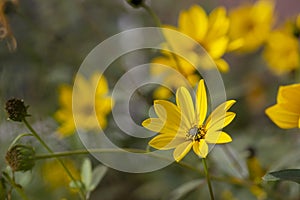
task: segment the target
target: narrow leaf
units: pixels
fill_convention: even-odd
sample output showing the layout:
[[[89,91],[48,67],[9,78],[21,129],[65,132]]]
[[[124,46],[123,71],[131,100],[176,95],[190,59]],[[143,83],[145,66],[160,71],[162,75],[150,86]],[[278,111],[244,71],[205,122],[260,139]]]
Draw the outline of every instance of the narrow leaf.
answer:
[[[91,183],[87,189],[89,191],[93,191],[97,186],[100,182],[106,173],[108,168],[107,167],[102,165],[99,165],[93,170],[92,175],[92,179]]]
[[[286,170],[274,171],[276,172],[271,172],[267,174],[263,177],[263,180],[268,181],[280,181],[278,180],[285,181],[292,181],[297,183],[300,184],[300,169],[284,169]]]

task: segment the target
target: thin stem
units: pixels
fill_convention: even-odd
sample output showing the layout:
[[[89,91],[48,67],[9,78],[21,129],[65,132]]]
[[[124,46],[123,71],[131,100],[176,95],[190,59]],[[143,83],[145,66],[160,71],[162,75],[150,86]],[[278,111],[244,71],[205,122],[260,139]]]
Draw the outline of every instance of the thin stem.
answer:
[[[11,144],[8,149],[11,149],[22,137],[29,136],[34,136],[32,134],[28,133],[23,133],[25,134],[21,134],[16,137]]]
[[[161,28],[162,28],[162,24],[159,18],[156,14],[151,8],[152,7],[150,7],[144,3],[143,2],[142,6],[149,14],[153,19],[156,25],[157,26]],[[182,68],[178,59],[178,58],[174,52],[171,45],[168,43],[167,39],[163,33],[162,33],[167,44],[170,52],[171,54],[171,56],[174,60],[176,64],[176,68],[181,74],[185,75],[185,73],[181,70]]]
[[[26,126],[31,132],[34,137],[42,144],[47,151],[53,155],[55,153],[52,150],[43,140],[37,133],[33,128],[24,117],[23,121]],[[57,160],[61,165],[64,169],[67,174],[70,178],[77,186],[80,190],[80,193],[79,193],[82,199],[86,199],[85,196],[85,194],[83,190],[70,171],[66,166],[62,160],[56,157]]]
[[[214,200],[214,196],[212,187],[210,179],[210,177],[206,161],[206,158],[203,158],[202,161],[204,168],[204,169],[206,176],[208,186],[211,200]]]
[[[153,19],[155,23],[158,27],[162,27],[162,26],[161,22],[159,18],[156,14],[149,6],[144,3],[140,6],[142,7],[150,14]]]
[[[93,153],[120,153],[126,151],[134,153],[150,153],[146,150],[138,149],[127,148],[121,149],[112,149],[106,148],[108,149],[98,149],[80,150],[70,151],[60,152],[56,152],[52,154],[46,154],[36,155],[35,158],[37,160],[47,159],[54,158],[70,156],[79,155],[83,155]],[[222,177],[210,176],[210,179],[213,180],[221,182],[225,182],[236,185],[247,187],[250,187],[248,186],[253,184],[252,183],[238,178],[230,178],[226,177],[226,178]],[[194,171],[198,173],[202,176],[204,177],[205,175],[202,171],[195,167],[189,164],[182,161],[180,162],[175,162],[175,165],[176,164],[187,169]],[[147,155],[167,161],[174,161],[172,158],[166,157],[153,153]]]
[[[20,186],[16,184],[14,180],[5,172],[3,172],[3,176],[6,180],[19,194],[23,200],[29,200],[29,199],[26,195],[24,191]]]

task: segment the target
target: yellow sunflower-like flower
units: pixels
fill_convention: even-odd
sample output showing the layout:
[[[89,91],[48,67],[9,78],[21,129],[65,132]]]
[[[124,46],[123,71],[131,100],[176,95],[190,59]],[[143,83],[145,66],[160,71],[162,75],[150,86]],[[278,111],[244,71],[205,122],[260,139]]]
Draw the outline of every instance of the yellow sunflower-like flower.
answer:
[[[192,38],[202,46],[206,50],[221,72],[228,72],[229,66],[227,62],[222,57],[227,51],[229,43],[229,39],[227,34],[229,29],[229,20],[226,13],[226,9],[222,7],[215,8],[208,16],[203,8],[197,5],[193,5],[189,10],[185,10],[180,13],[178,20],[178,27],[167,25],[163,27],[181,32]],[[153,63],[159,63],[174,68],[186,78],[192,86],[196,85],[200,78],[196,71],[195,67],[190,62],[179,56],[173,55],[169,52],[163,51],[163,56],[158,57],[153,60]],[[165,37],[170,48],[170,51],[179,49],[185,52],[185,56],[195,54],[195,46],[181,40],[172,34],[164,32]],[[160,87],[155,91],[154,98],[170,98],[171,92],[164,88]],[[166,82],[173,82],[173,88],[178,88],[178,86],[182,85],[175,76],[170,75],[168,76],[164,76]],[[192,55],[193,64],[202,62],[201,57],[196,55]],[[165,73],[164,69],[157,70],[151,74],[156,75]],[[207,66],[200,66],[202,67],[207,69]],[[169,81],[174,79],[178,81]],[[191,57],[187,58],[191,60]]]
[[[241,46],[237,51],[246,52],[251,52],[256,50],[265,42],[269,35],[272,28],[273,23],[274,19],[274,2],[271,0],[258,0],[254,5],[248,4],[235,8],[229,12],[230,26],[229,35],[231,40],[238,40],[241,42]]]
[[[68,136],[74,133],[75,129],[75,124],[73,114],[77,116],[76,126],[86,130],[96,130],[100,124],[103,130],[107,125],[107,121],[106,117],[111,111],[113,102],[111,97],[108,94],[108,85],[105,77],[98,74],[100,73],[96,73],[87,81],[83,76],[79,75],[77,76],[78,86],[78,93],[80,96],[73,98],[80,98],[80,105],[76,105],[76,110],[72,110],[72,87],[68,85],[62,85],[59,89],[59,102],[61,107],[55,114],[55,119],[62,124],[57,131],[60,135],[62,137]],[[97,120],[92,115],[94,108],[97,116]],[[93,98],[95,98],[95,108],[93,105]],[[93,88],[97,88],[94,94]],[[100,75],[102,78],[97,82]]]
[[[285,26],[279,29],[272,32],[271,33],[267,41],[267,43],[263,53],[263,56],[267,63],[269,67],[275,74],[279,75],[290,72],[295,69],[299,68],[300,62],[300,49],[299,42],[300,26],[297,25],[297,19],[295,22],[289,21],[285,24]],[[299,16],[299,22],[300,20],[300,14]]]
[[[162,150],[175,149],[173,153],[174,159],[178,162],[193,148],[194,152],[199,156],[203,158],[207,156],[209,150],[208,147],[208,143],[214,144],[227,143],[232,141],[231,137],[226,133],[220,130],[229,124],[235,117],[235,113],[231,112],[227,112],[235,102],[234,100],[227,101],[220,105],[212,112],[210,116],[206,119],[207,111],[207,96],[204,81],[200,80],[196,94],[196,103],[195,107],[192,98],[188,90],[184,87],[179,88],[176,93],[176,105],[168,101],[162,100],[158,100],[154,101],[154,109],[158,117],[159,118],[151,118],[144,120],[142,124],[146,129],[160,133],[149,142],[149,146]]]
[[[266,109],[266,113],[271,120],[279,127],[283,129],[300,128],[300,100],[299,102],[300,94],[300,84],[291,84],[293,85],[281,86],[279,90],[277,98],[277,104],[274,105]]]

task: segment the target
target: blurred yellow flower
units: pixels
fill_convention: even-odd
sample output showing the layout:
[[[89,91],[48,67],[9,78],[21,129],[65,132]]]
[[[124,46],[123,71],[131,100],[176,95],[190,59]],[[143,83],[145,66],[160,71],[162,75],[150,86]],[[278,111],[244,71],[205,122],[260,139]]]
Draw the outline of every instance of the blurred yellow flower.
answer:
[[[215,8],[208,16],[203,8],[197,5],[193,5],[190,9],[181,12],[178,19],[178,27],[175,27],[167,25],[163,27],[179,31],[189,36],[201,45],[209,54],[221,72],[227,72],[229,69],[229,64],[221,57],[226,53],[229,43],[229,39],[227,34],[229,29],[229,20],[226,13],[226,9],[222,7]],[[196,85],[200,78],[194,66],[189,62],[183,58],[175,55],[168,52],[164,51],[163,56],[155,58],[152,62],[167,65],[179,71],[188,81],[192,86]],[[185,51],[185,55],[189,54],[188,59],[192,59],[194,64],[196,63],[203,62],[200,55],[195,55],[195,46],[180,40],[180,38],[174,38],[174,34],[167,34],[165,31],[165,35],[170,51],[175,50]],[[160,86],[156,92],[155,90],[154,97],[157,98],[170,98],[171,92]],[[176,76],[169,75],[164,77],[166,82],[173,84],[173,87],[177,89],[182,84]],[[155,70],[152,74],[158,75],[166,72],[162,69],[161,71]],[[202,67],[208,67],[206,66],[201,66]]]
[[[248,4],[242,5],[239,7],[235,8],[229,12],[230,26],[229,33],[230,39],[240,41],[241,45],[238,51],[243,52],[251,52],[256,50],[265,42],[269,35],[272,28],[273,23],[274,19],[274,2],[271,0],[258,0],[254,5]]]
[[[66,187],[69,188],[69,185],[72,180],[70,178],[64,169],[61,165],[57,160],[52,160],[44,163],[42,167],[42,176],[46,184],[50,186],[50,188],[54,190],[62,187]],[[76,180],[80,180],[80,173],[78,169],[76,167],[73,161],[68,159],[64,159],[63,161],[66,166]]]
[[[299,42],[300,26],[297,25],[297,21],[291,22],[293,21],[288,21],[283,27],[279,29],[272,32],[271,33],[267,41],[267,43],[263,53],[263,56],[271,70],[278,75],[289,72],[300,67],[300,49]],[[299,22],[300,20],[300,14],[299,16]]]
[[[220,105],[212,112],[210,116],[206,119],[207,111],[207,96],[204,81],[200,80],[196,94],[196,103],[195,107],[192,98],[188,90],[184,87],[179,88],[176,93],[176,99],[177,105],[165,100],[158,100],[154,101],[154,109],[158,117],[159,118],[147,118],[142,124],[146,129],[160,133],[149,142],[149,146],[162,150],[175,149],[173,153],[174,159],[178,162],[193,148],[194,152],[200,157],[205,158],[208,153],[208,143],[216,144],[223,143],[227,143],[232,141],[231,137],[226,133],[220,130],[229,124],[235,117],[235,113],[231,112],[227,112],[235,102],[234,100],[230,100]]]
[[[73,114],[76,115],[76,126],[86,130],[96,130],[100,125],[103,130],[107,125],[107,121],[106,117],[111,111],[113,102],[111,97],[108,94],[108,85],[105,77],[98,73],[96,73],[87,81],[83,76],[79,75],[77,76],[78,86],[78,93],[80,96],[73,98],[80,98],[80,105],[76,105],[77,110],[72,110],[72,87],[68,85],[62,85],[59,89],[59,98],[60,108],[55,114],[55,119],[62,124],[61,125],[58,130],[59,135],[62,137],[68,136],[74,133],[75,129],[75,124]],[[94,108],[97,116],[97,120],[95,120],[92,114],[94,110]],[[95,98],[95,108],[93,105],[93,98]],[[96,88],[97,86],[96,93],[94,93],[93,88]],[[97,82],[100,76],[102,78]]]
[[[293,85],[281,86],[279,90],[277,98],[277,104],[274,105],[266,109],[266,113],[271,120],[279,127],[284,129],[299,128],[300,128],[300,100],[299,102],[300,94],[300,84],[291,84]]]

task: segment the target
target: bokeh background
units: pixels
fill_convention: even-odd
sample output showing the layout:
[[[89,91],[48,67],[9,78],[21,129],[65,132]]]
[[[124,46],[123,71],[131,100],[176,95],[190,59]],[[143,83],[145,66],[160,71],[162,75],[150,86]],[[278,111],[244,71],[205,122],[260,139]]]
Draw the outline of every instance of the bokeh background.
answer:
[[[23,98],[30,107],[29,111],[32,116],[29,120],[53,148],[58,151],[80,149],[82,146],[77,136],[61,139],[57,135],[56,130],[59,125],[52,117],[59,107],[58,100],[58,88],[62,83],[71,85],[75,75],[83,60],[94,47],[109,37],[122,31],[133,28],[155,26],[152,18],[142,9],[134,9],[123,0],[106,1],[102,0],[53,0],[49,1],[19,0],[18,4],[15,9],[7,11],[7,18],[17,42],[17,48],[15,52],[10,52],[7,47],[5,39],[0,42],[0,108],[0,170],[7,168],[3,157],[14,136],[26,132],[24,125],[7,121],[4,106],[6,100],[11,97]],[[294,83],[294,73],[278,77],[270,72],[262,58],[260,50],[254,53],[243,55],[230,54],[224,56],[230,66],[230,72],[222,75],[227,91],[228,99],[236,99],[238,103],[231,109],[238,114],[233,123],[225,129],[232,135],[233,141],[228,149],[237,157],[242,172],[247,171],[246,162],[249,148],[254,149],[256,156],[264,169],[273,170],[284,168],[300,167],[299,152],[300,137],[299,130],[282,130],[275,126],[267,117],[264,112],[265,108],[275,103],[277,90],[280,85]],[[205,182],[200,184],[201,180],[198,173],[184,168],[176,164],[158,171],[144,174],[131,174],[117,171],[110,169],[95,191],[91,194],[91,199],[112,200],[124,199],[137,200],[178,199],[198,199],[207,199],[208,192]],[[68,190],[60,179],[59,166],[51,166],[51,170],[45,170],[45,161],[39,161],[33,170],[24,174],[18,174],[19,179],[31,199],[46,199],[77,199],[75,193]],[[224,6],[229,9],[247,1],[225,0],[162,0],[154,0],[146,2],[157,14],[163,23],[176,25],[179,12],[195,4],[203,6],[208,12],[218,6]],[[154,56],[153,52],[143,51],[124,56],[112,64],[111,70],[105,72],[111,89],[128,66],[149,63]],[[247,188],[222,182],[213,182],[220,199],[258,199]],[[276,0],[277,24],[300,13],[300,2],[296,0]],[[212,153],[209,164],[214,174],[238,175],[231,163],[222,157],[222,152],[216,148]],[[138,124],[146,118],[150,105],[141,104],[142,112],[135,110],[141,100],[137,95],[133,99],[132,114]],[[299,199],[300,193],[300,187],[291,183],[284,183],[279,186],[288,199]],[[79,169],[84,156],[76,156],[68,159],[75,169]],[[187,183],[196,184],[200,187],[194,187],[185,195],[177,188]],[[129,137],[122,137],[122,145],[127,146],[140,141]],[[195,167],[201,168],[201,164],[194,155],[189,155],[185,161],[195,163]],[[37,152],[44,152],[38,143],[28,138],[27,143],[35,146]],[[114,125],[112,117],[109,117],[110,124]],[[98,165],[97,160],[93,160],[94,165]],[[146,95],[151,104],[152,99]],[[50,175],[53,179],[46,178]]]

